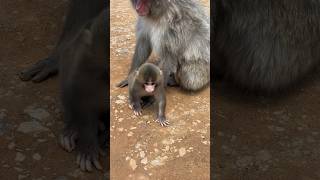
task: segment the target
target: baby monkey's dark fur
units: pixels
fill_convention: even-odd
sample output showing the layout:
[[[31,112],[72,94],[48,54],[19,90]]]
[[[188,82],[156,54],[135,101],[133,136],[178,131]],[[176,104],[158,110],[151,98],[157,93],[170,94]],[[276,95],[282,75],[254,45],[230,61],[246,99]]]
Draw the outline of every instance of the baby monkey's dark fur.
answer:
[[[169,123],[166,119],[165,114],[166,103],[165,86],[163,74],[159,67],[153,64],[149,63],[144,63],[139,69],[129,74],[128,82],[129,90],[129,107],[133,109],[135,115],[141,115],[142,106],[141,103],[143,97],[149,97],[155,100],[156,105],[158,110],[157,113],[156,121],[160,123],[160,125],[165,126],[169,125]]]

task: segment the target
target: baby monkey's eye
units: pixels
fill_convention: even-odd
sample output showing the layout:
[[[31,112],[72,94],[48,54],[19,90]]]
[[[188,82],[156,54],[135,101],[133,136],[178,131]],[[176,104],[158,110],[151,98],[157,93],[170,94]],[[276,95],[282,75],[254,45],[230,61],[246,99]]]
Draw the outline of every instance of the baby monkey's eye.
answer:
[[[148,82],[144,83],[144,85],[148,86],[152,85],[151,86],[157,85],[153,82]]]

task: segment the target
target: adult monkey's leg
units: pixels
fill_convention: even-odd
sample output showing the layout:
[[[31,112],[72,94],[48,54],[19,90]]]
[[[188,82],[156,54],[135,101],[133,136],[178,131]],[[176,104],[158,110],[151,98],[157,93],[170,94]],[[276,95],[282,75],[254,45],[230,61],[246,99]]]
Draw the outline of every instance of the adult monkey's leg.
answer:
[[[60,52],[68,41],[73,38],[75,34],[79,31],[80,27],[90,19],[94,18],[101,12],[104,7],[104,0],[72,0],[70,3],[68,12],[62,33],[58,42],[52,53],[46,58],[41,60],[29,67],[20,72],[19,76],[21,80],[26,81],[32,80],[34,82],[40,82],[46,79],[50,76],[58,73],[58,65],[60,57]]]

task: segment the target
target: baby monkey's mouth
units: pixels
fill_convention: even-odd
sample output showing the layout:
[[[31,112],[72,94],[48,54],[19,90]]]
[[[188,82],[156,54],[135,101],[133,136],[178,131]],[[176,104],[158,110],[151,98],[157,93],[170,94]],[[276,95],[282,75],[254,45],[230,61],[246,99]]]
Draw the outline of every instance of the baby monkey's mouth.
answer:
[[[150,93],[154,92],[155,88],[155,84],[154,83],[152,84],[144,84],[144,88],[146,92]]]

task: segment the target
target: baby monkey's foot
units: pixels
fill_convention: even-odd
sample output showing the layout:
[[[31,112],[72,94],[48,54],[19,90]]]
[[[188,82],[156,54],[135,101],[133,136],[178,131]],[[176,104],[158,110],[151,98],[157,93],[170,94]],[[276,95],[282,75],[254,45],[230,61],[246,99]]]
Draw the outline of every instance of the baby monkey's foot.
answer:
[[[138,105],[134,103],[129,103],[129,108],[132,109],[135,115],[138,116],[142,115],[142,110],[140,104]]]
[[[158,117],[155,121],[159,123],[160,123],[161,126],[167,127],[170,123],[169,122],[164,116],[162,116]]]
[[[133,110],[135,115],[137,116],[141,116],[142,114],[141,108],[140,110],[135,109]]]

